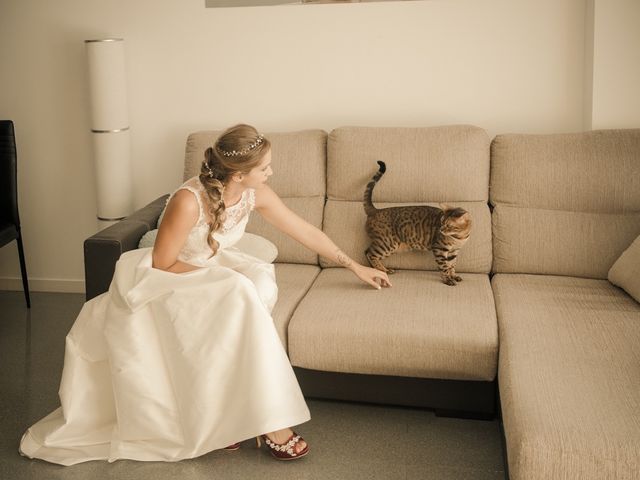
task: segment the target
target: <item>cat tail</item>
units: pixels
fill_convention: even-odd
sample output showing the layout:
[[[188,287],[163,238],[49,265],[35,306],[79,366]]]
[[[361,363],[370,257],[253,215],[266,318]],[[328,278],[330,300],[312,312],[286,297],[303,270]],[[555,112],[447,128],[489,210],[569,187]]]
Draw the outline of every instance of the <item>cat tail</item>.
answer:
[[[363,203],[365,211],[368,216],[376,212],[377,210],[372,202],[372,193],[373,189],[376,184],[380,179],[386,170],[386,164],[382,161],[377,161],[379,168],[378,172],[373,176],[371,181],[367,185],[364,195]]]

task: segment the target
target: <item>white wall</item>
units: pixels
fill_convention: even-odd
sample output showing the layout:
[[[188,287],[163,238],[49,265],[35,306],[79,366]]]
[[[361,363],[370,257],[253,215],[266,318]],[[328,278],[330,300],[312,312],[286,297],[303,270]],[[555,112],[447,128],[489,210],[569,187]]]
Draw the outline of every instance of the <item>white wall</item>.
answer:
[[[204,0],[58,0],[54,2],[31,0],[3,0],[0,4],[0,116],[15,120],[18,135],[20,207],[29,273],[34,290],[83,290],[83,240],[96,231],[95,207],[84,39],[117,36],[126,40],[136,207],[143,205],[180,184],[185,137],[191,130],[224,128],[239,121],[255,124],[262,131],[322,128],[328,131],[341,125],[414,126],[467,123],[483,127],[491,134],[510,132],[559,132],[583,130],[585,114],[585,0],[452,0],[217,9],[204,9]],[[20,288],[15,243],[0,249],[0,288]]]
[[[596,0],[594,7],[594,24],[593,35],[594,41],[593,62],[592,129],[640,127],[640,0]]]

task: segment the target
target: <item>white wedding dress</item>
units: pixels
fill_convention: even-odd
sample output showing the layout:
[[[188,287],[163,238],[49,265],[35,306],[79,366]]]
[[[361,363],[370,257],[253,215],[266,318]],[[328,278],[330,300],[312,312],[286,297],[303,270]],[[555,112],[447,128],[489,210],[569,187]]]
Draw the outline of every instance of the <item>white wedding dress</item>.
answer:
[[[200,217],[180,252],[179,260],[204,267],[192,272],[177,274],[152,268],[151,247],[124,253],[118,261],[109,291],[85,303],[67,337],[63,371],[59,392],[61,406],[27,430],[20,441],[20,453],[28,457],[66,465],[95,460],[133,459],[147,461],[176,461],[197,456],[261,434],[300,424],[310,419],[310,414],[270,315],[277,298],[274,266],[233,247],[242,235],[254,204],[254,190],[246,190],[238,204],[227,208],[227,218],[221,230],[213,234],[221,247],[213,258],[206,241],[208,230],[200,196],[204,188],[196,176],[179,188],[194,192],[200,206]]]

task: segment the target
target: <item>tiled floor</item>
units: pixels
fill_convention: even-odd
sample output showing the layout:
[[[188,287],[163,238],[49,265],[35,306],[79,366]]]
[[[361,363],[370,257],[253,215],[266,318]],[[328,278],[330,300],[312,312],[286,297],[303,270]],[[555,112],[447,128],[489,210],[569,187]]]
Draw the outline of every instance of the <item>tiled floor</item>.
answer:
[[[57,391],[63,360],[65,337],[83,303],[83,294],[32,293],[32,309],[27,311],[21,292],[0,292],[0,479],[154,479],[304,479],[438,479],[501,480],[505,478],[500,429],[497,421],[466,420],[436,417],[427,410],[308,399],[312,420],[296,429],[308,440],[311,450],[306,458],[292,462],[277,462],[264,450],[257,450],[251,442],[244,442],[239,452],[216,451],[195,459],[175,463],[120,461],[111,464],[96,461],[69,467],[63,467],[20,457],[17,450],[20,437],[25,428],[58,407]]]

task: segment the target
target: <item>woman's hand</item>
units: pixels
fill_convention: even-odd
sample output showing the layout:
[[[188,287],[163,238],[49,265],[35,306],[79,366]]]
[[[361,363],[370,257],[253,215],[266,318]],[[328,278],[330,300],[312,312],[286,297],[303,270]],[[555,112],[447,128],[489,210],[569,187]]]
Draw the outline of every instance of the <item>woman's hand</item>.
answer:
[[[378,289],[381,289],[381,287],[391,287],[392,285],[386,273],[374,268],[364,266],[359,264],[354,264],[352,270],[356,276],[365,282]]]

